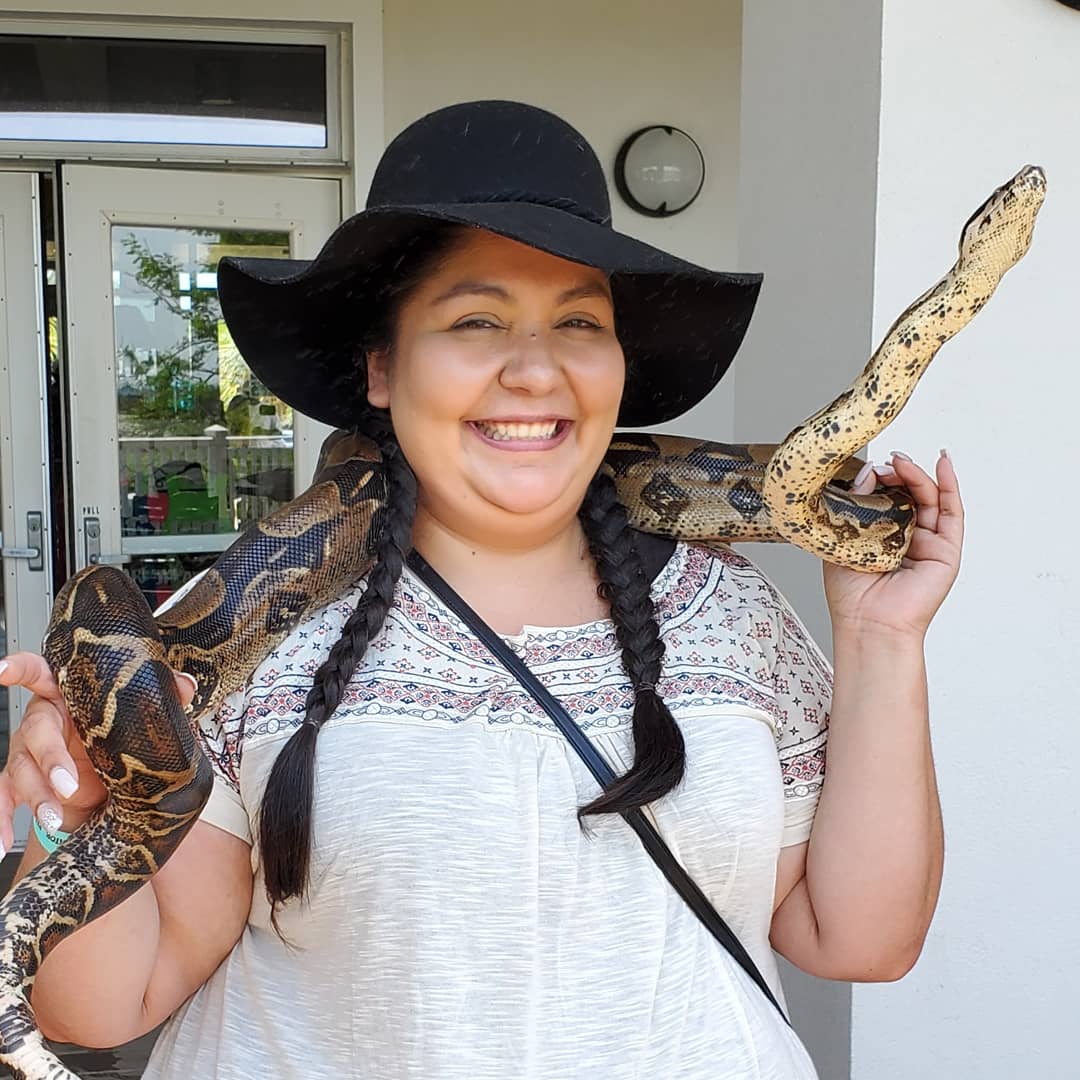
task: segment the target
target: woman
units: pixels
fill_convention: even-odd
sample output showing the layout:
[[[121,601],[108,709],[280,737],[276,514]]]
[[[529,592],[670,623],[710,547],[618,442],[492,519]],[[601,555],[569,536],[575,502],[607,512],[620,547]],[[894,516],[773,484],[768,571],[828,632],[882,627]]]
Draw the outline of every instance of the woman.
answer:
[[[63,943],[42,964],[33,1004],[47,1035],[97,1046],[133,1039],[178,1010],[153,1053],[147,1077],[620,1078],[812,1078],[809,1056],[774,1008],[673,892],[616,811],[646,804],[671,846],[779,993],[771,946],[807,971],[832,979],[895,979],[915,963],[937,898],[943,845],[928,733],[923,634],[957,572],[963,519],[954,472],[944,454],[933,478],[900,454],[885,476],[910,488],[920,522],[904,569],[877,577],[826,566],[837,680],[795,616],[750,562],[726,549],[680,545],[649,588],[636,540],[599,466],[615,426],[666,422],[704,397],[731,361],[753,308],[758,279],[707,272],[612,231],[601,168],[581,135],[548,113],[513,103],[477,102],[438,111],[408,128],[384,153],[366,210],[340,227],[311,267],[254,261],[221,266],[222,302],[234,336],[261,380],[293,406],[338,426],[360,423],[380,440],[392,479],[377,561],[369,576],[302,624],[222,709],[206,739],[216,787],[202,818],[149,887]],[[2,841],[11,844],[10,808],[22,801],[74,828],[103,797],[39,659],[16,655],[0,678],[35,690],[0,785]],[[623,777],[603,793],[537,705],[402,561],[412,544],[541,677]],[[822,780],[828,714],[829,780]],[[23,868],[42,857],[35,840]]]

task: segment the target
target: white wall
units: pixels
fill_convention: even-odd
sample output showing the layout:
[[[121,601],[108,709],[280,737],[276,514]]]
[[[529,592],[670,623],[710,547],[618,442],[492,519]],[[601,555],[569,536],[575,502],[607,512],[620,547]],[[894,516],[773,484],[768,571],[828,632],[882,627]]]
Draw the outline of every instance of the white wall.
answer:
[[[885,0],[874,331],[882,334],[899,311],[953,262],[959,226],[991,190],[1029,160],[1045,165],[1050,186],[1032,249],[977,320],[944,349],[878,453],[899,446],[929,462],[944,444],[957,462],[969,517],[965,563],[959,583],[933,630],[929,645],[934,737],[947,829],[947,866],[941,903],[923,958],[914,972],[896,986],[855,989],[852,1075],[858,1080],[898,1080],[913,1075],[1080,1078],[1075,1039],[1080,922],[1077,917],[1080,858],[1075,821],[1077,715],[1072,682],[1080,649],[1080,577],[1076,542],[1077,512],[1068,495],[1080,456],[1080,429],[1074,407],[1080,388],[1076,323],[1080,206],[1080,13],[1052,0]]]
[[[738,195],[740,263],[765,271],[765,280],[758,308],[735,368],[736,436],[740,441],[774,442],[844,389],[863,367],[871,352],[880,67],[880,6],[863,0],[824,0],[809,6],[786,0],[752,0],[744,15],[741,109],[741,177]],[[787,547],[757,547],[752,556],[770,570],[823,645],[829,643],[828,623],[816,561],[798,549]]]
[[[741,96],[741,173],[738,197],[740,263],[765,271],[763,292],[748,337],[735,365],[735,435],[739,441],[774,442],[840,392],[863,367],[871,351],[879,88],[880,7],[862,0],[822,0],[810,6],[787,0],[752,0],[744,9]],[[824,1080],[842,1080],[849,1075],[850,987],[813,979],[786,965],[783,973],[792,1016]],[[825,648],[830,645],[829,624],[817,561],[792,546],[747,548],[780,586]]]
[[[459,101],[489,97],[523,100],[554,111],[579,128],[596,150],[609,177],[615,227],[706,266],[735,270],[741,3],[737,0],[671,0],[660,8],[649,0],[623,0],[615,5],[566,0],[509,4],[502,0],[386,0],[384,11],[385,127],[388,139],[413,120],[434,108]],[[649,219],[621,204],[610,177],[617,149],[627,135],[649,123],[669,123],[688,131],[701,146],[706,160],[706,181],[699,198],[688,210],[669,219]],[[723,440],[731,438],[733,381],[728,379],[700,407],[667,428]]]
[[[870,450],[877,461],[898,447],[929,463],[946,444],[957,462],[970,518],[962,578],[933,628],[928,644],[935,748],[946,820],[947,858],[942,901],[923,956],[913,973],[895,985],[853,987],[850,1033],[853,1080],[931,1077],[1079,1077],[1073,1032],[1080,933],[1075,916],[1080,860],[1072,822],[1070,741],[1075,725],[1068,679],[1080,645],[1080,586],[1074,556],[1076,513],[1062,498],[1078,458],[1080,430],[1071,412],[1080,379],[1073,357],[1079,190],[1080,14],[1052,0],[881,0],[825,0],[811,8],[788,0],[753,0],[744,13],[740,261],[766,269],[766,289],[736,374],[736,435],[764,439],[823,404],[854,375],[898,314],[953,263],[960,226],[991,190],[1029,160],[1046,165],[1051,187],[1032,251],[976,322],[945,348],[902,416]],[[758,553],[821,637],[827,625],[815,566],[788,548]],[[847,1076],[836,1033],[827,1027],[828,994],[810,994],[808,1036],[825,1080]],[[1051,506],[1061,510],[1052,529],[1040,524]]]

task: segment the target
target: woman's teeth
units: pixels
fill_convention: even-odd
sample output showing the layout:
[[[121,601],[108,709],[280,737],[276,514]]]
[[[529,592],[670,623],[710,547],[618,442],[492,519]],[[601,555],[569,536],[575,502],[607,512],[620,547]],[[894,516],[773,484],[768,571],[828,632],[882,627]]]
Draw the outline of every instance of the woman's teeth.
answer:
[[[476,426],[485,436],[496,441],[523,440],[547,440],[553,438],[557,431],[559,422],[555,420],[541,423],[510,423],[476,422]]]

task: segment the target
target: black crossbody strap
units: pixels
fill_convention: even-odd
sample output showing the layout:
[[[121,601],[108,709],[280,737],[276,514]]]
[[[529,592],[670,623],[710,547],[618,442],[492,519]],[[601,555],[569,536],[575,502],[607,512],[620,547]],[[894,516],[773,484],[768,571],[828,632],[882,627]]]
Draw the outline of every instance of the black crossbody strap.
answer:
[[[606,789],[616,778],[611,768],[571,717],[524,663],[443,578],[415,550],[408,555],[407,564],[465,624],[499,661],[512,673],[558,727],[600,785]],[[787,1022],[787,1017],[752,959],[708,899],[677,860],[660,835],[640,809],[632,809],[621,813],[665,877],[702,923],[741,966]]]

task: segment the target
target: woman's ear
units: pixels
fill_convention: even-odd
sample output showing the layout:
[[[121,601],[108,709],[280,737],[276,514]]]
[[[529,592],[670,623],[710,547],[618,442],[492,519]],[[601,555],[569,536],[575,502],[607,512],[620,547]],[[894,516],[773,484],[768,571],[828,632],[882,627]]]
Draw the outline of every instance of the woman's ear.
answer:
[[[367,373],[367,400],[372,407],[380,409],[388,409],[390,402],[389,375],[389,356],[387,350],[372,350],[366,355]]]

